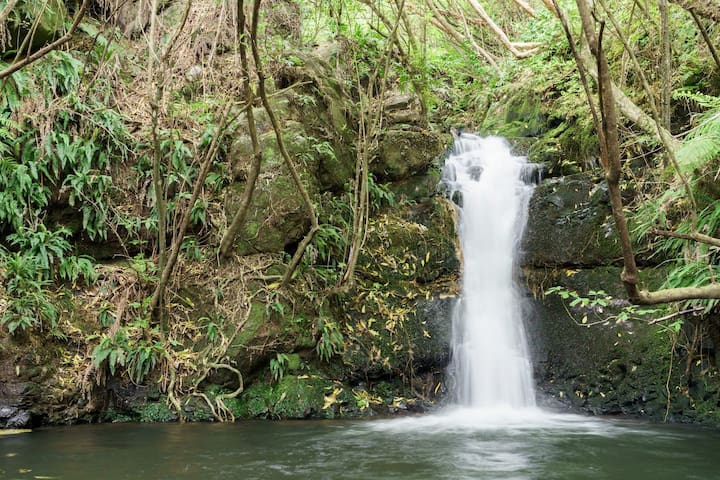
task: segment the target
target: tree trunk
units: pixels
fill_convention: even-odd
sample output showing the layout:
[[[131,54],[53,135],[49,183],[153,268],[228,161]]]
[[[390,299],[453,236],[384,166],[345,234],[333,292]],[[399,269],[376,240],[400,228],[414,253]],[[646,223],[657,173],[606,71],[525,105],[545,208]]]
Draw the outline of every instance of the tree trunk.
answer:
[[[606,171],[606,177],[612,211],[623,254],[624,267],[620,277],[631,302],[640,305],[648,305],[695,299],[720,299],[720,284],[712,283],[706,286],[675,288],[649,292],[639,288],[639,276],[622,201],[620,186],[621,173],[620,164],[620,154],[617,116],[616,109],[618,105],[614,97],[615,87],[611,81],[608,62],[602,47],[602,39],[603,23],[598,35],[586,0],[576,0],[583,23],[583,29],[590,49],[597,62],[596,69],[600,101],[601,125],[595,125],[598,130],[602,129],[601,153]]]
[[[246,117],[253,150],[253,160],[241,202],[231,222],[220,243],[219,253],[222,258],[230,256],[235,239],[244,224],[254,192],[262,163],[262,152],[259,144],[256,125],[253,110],[255,96],[251,85],[249,65],[247,54],[247,37],[245,30],[244,0],[237,0],[237,16],[238,48],[241,60],[243,75],[242,79],[246,105]]]
[[[250,42],[252,54],[258,79],[258,93],[273,128],[278,146],[285,163],[309,213],[311,221],[311,228],[300,243],[282,279],[282,285],[286,285],[290,280],[295,270],[299,264],[307,247],[312,241],[319,228],[317,217],[312,201],[306,189],[303,185],[300,176],[291,159],[282,136],[282,129],[269,102],[265,87],[266,80],[257,43],[257,33],[261,0],[254,0],[250,37]]]

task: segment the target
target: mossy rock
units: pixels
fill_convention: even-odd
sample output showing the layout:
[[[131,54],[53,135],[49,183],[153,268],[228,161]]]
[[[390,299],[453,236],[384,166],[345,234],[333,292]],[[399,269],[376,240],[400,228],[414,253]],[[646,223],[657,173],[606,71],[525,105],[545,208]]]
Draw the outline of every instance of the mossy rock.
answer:
[[[168,406],[166,397],[160,400],[162,401],[148,403],[138,408],[137,409],[137,414],[140,422],[173,422],[178,420],[177,413]]]
[[[376,217],[372,220],[368,229],[368,238],[366,246],[359,258],[359,267],[365,274],[384,282],[390,280],[413,280],[423,283],[429,283],[445,275],[452,275],[458,272],[460,265],[456,231],[456,211],[452,203],[440,196],[420,204],[408,205]]]
[[[346,64],[343,59],[345,52],[343,42],[329,42],[319,45],[314,52],[294,52],[291,61],[286,63],[276,77],[278,87],[283,88],[293,85],[298,85],[289,97],[295,119],[303,125],[308,135],[314,139],[315,144],[310,151],[317,168],[317,180],[321,190],[339,191],[354,175],[356,157],[354,147],[356,136],[354,129],[356,124],[354,99],[338,78],[345,78],[344,72],[337,72],[338,67]]]
[[[450,142],[449,135],[443,135],[429,130],[403,125],[395,125],[384,132],[380,140],[379,155],[371,164],[371,170],[379,179],[393,181],[406,179],[411,176],[423,173],[431,166],[436,158],[446,149]]]
[[[360,287],[356,296],[348,298],[342,308],[350,317],[346,323],[352,331],[346,335],[346,344],[342,356],[345,372],[350,379],[359,380],[407,377],[433,371],[442,371],[447,366],[450,356],[450,336],[454,298],[445,293],[426,298],[412,291],[413,287],[401,288],[397,286],[384,286],[381,291],[372,286]]]
[[[252,201],[243,227],[236,239],[236,252],[241,255],[265,252],[281,252],[287,247],[300,241],[309,229],[310,217],[301,195],[291,176],[283,165],[276,146],[264,149],[264,169],[272,168],[258,178]],[[225,209],[227,218],[231,219],[239,206],[246,184],[241,182],[232,183],[226,190]],[[312,176],[303,168],[299,168],[305,188],[312,194],[316,189]],[[296,135],[295,140],[304,145],[305,141],[302,136]],[[266,134],[263,138],[270,144],[274,146],[274,136],[271,141]],[[291,148],[300,150],[304,148],[297,143]],[[303,167],[301,163],[295,166]]]
[[[537,187],[530,202],[528,220],[523,241],[523,264],[538,267],[543,266],[566,265],[584,266],[601,265],[621,261],[621,249],[614,230],[606,187],[587,174],[579,174],[572,176],[546,180]]]
[[[439,185],[441,180],[441,173],[438,168],[431,167],[427,172],[390,183],[388,188],[394,193],[396,201],[402,202],[405,201],[422,201],[435,196],[439,189]]]
[[[332,393],[336,385],[331,381],[316,374],[310,375],[286,375],[276,383],[258,382],[247,388],[229,407],[237,417],[242,418],[301,419],[308,418],[325,418],[334,416],[334,410],[326,407],[325,396]]]
[[[671,331],[661,325],[650,325],[645,321],[618,321],[617,316],[626,305],[619,267],[601,267],[588,269],[526,270],[526,277],[537,298],[527,323],[535,366],[535,377],[542,392],[577,409],[598,414],[618,414],[648,417],[657,420],[692,421],[718,422],[717,405],[720,380],[707,365],[694,365],[688,370],[688,360],[682,349],[674,349]],[[603,290],[614,298],[604,308],[574,306],[556,295],[542,296],[541,291],[556,285],[575,291],[585,297],[590,290]],[[664,275],[662,270],[645,269],[642,282],[652,289],[661,284]],[[668,403],[668,384],[671,398]],[[694,335],[688,331],[688,339]]]

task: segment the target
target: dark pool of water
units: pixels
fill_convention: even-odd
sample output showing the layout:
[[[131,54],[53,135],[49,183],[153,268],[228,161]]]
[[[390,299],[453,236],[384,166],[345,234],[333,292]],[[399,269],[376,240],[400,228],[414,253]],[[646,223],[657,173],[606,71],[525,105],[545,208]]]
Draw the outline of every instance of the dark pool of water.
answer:
[[[720,479],[720,431],[695,427],[645,424],[623,421],[600,420],[577,416],[528,413],[487,412],[483,413],[457,411],[452,414],[394,420],[355,422],[333,421],[279,422],[241,422],[234,424],[113,424],[43,429],[28,434],[0,437],[0,478],[69,479],[269,479],[295,478],[324,479],[492,479],[541,480],[620,479],[645,480]]]

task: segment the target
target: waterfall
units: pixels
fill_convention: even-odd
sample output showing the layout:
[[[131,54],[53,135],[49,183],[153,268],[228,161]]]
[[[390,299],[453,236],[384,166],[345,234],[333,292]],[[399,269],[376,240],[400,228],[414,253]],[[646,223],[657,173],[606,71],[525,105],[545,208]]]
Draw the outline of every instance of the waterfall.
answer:
[[[456,140],[453,153],[447,159],[443,172],[443,181],[448,187],[450,196],[460,204],[460,236],[463,258],[462,295],[456,306],[453,321],[453,355],[449,373],[455,380],[458,405],[475,409],[502,407],[518,408],[535,406],[532,368],[524,331],[520,295],[515,284],[516,265],[520,241],[527,217],[527,208],[534,184],[525,181],[532,169],[525,158],[512,155],[504,139],[493,137],[484,138],[462,133]]]

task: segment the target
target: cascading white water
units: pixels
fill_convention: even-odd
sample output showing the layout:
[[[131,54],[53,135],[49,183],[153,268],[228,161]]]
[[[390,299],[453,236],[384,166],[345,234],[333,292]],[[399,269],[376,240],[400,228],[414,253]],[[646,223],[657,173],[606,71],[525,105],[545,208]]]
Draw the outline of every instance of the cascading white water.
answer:
[[[460,236],[464,262],[462,282],[462,296],[456,307],[453,320],[453,357],[450,369],[456,384],[457,403],[462,406],[480,409],[502,407],[518,408],[536,406],[530,359],[524,331],[520,296],[515,285],[514,274],[519,244],[527,217],[527,207],[534,185],[524,182],[529,167],[525,158],[512,155],[509,147],[503,139],[495,137],[482,138],[474,135],[462,134],[456,139],[454,151],[446,161],[443,176],[453,198],[459,194],[461,206],[460,219]]]

